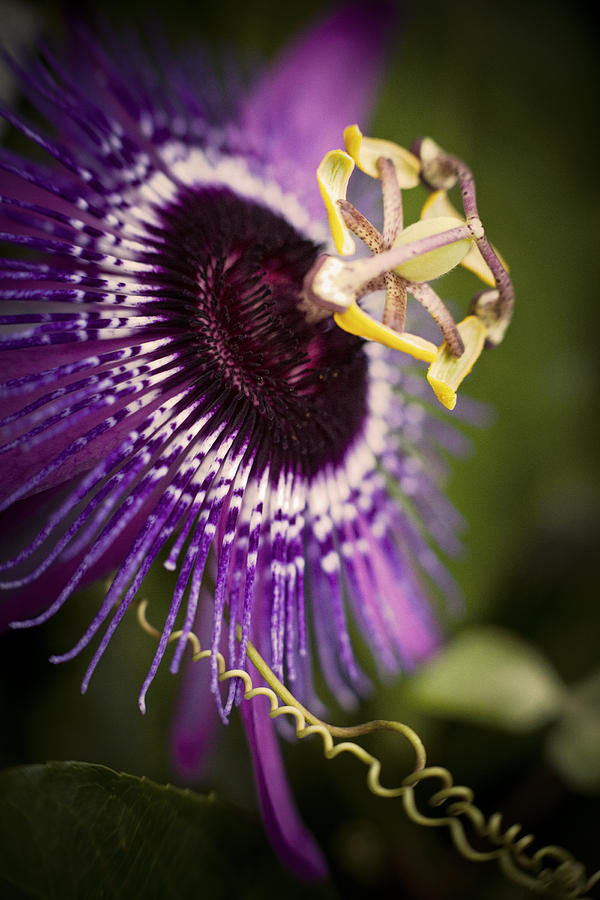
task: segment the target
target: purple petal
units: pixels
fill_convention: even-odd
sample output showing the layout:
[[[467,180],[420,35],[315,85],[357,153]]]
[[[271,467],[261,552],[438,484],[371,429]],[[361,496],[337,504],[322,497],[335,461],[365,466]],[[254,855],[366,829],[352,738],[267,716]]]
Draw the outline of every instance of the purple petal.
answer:
[[[172,764],[176,772],[187,781],[198,781],[215,747],[217,737],[216,732],[219,722],[216,706],[210,690],[210,668],[207,661],[191,661],[191,655],[186,660],[173,721],[170,742]],[[201,597],[194,631],[200,637],[202,648],[209,645],[212,626],[212,598],[205,592]]]
[[[301,880],[311,882],[323,880],[328,877],[328,865],[313,837],[301,821],[293,801],[281,757],[273,722],[270,718],[264,700],[242,701],[241,708],[243,720],[252,754],[259,802],[266,832],[276,852],[287,867]]]
[[[357,122],[362,123],[369,114],[384,59],[384,45],[393,17],[393,3],[376,2],[349,4],[341,8],[287,48],[275,64],[256,85],[242,112],[243,128],[252,152],[272,163],[275,175],[284,187],[295,192],[305,203],[312,214],[322,215],[322,205],[315,176],[316,169],[325,152],[340,146],[345,126]]]

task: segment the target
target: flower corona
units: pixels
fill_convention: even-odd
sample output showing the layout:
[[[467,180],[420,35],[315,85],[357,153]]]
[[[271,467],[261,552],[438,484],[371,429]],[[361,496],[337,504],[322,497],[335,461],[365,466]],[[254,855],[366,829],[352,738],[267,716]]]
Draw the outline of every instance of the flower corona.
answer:
[[[512,296],[505,270],[487,241],[477,214],[468,169],[427,140],[409,152],[391,143],[363,137],[356,125],[346,130],[346,150],[323,154],[347,121],[367,115],[387,19],[358,5],[334,14],[284,53],[272,70],[232,97],[194,56],[159,68],[136,42],[105,48],[85,31],[63,65],[47,52],[27,73],[14,64],[31,103],[44,114],[55,136],[8,109],[4,118],[47,155],[45,163],[0,150],[0,238],[7,251],[0,264],[2,391],[0,503],[8,550],[0,565],[3,625],[23,629],[46,622],[84,585],[111,574],[108,591],[77,644],[51,658],[55,663],[72,659],[95,641],[83,690],[155,563],[174,573],[160,636],[138,699],[141,710],[173,633],[179,635],[169,667],[176,673],[195,630],[210,649],[210,685],[219,717],[226,722],[235,704],[241,704],[268,834],[286,862],[306,878],[322,877],[326,864],[293,808],[269,718],[247,707],[238,678],[221,694],[219,663],[245,670],[250,642],[303,703],[316,702],[312,677],[317,666],[340,703],[349,707],[371,684],[358,659],[367,648],[379,673],[410,669],[439,646],[441,633],[428,599],[432,584],[450,599],[455,587],[439,556],[456,550],[460,518],[440,491],[441,448],[460,449],[462,438],[430,411],[420,383],[405,363],[415,357],[430,363],[429,381],[446,407],[484,342],[496,344],[509,318]],[[460,262],[492,283],[458,326],[427,282]],[[354,165],[381,182],[385,217],[381,235],[345,198]],[[441,348],[405,329],[406,294],[414,296],[437,320],[444,338]],[[420,221],[403,229],[401,191],[421,182],[434,191]],[[360,306],[363,296],[382,287],[388,296],[381,324]],[[323,255],[327,232],[314,173],[316,169],[338,255]],[[465,221],[450,206],[445,193],[457,178],[465,197]],[[356,235],[373,256],[349,261]],[[196,739],[207,730],[208,715],[193,710]],[[312,67],[317,74],[305,91],[302,75]]]

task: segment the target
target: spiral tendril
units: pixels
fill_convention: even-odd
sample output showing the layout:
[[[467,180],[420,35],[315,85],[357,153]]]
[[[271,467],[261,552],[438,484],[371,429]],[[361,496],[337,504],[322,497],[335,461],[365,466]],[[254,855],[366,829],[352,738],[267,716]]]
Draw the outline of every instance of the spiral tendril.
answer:
[[[241,679],[244,686],[244,699],[249,701],[260,696],[266,697],[270,703],[269,715],[273,718],[288,716],[294,719],[297,739],[302,739],[314,734],[321,738],[325,758],[333,759],[344,753],[351,753],[367,767],[366,782],[372,793],[382,798],[402,798],[405,813],[413,823],[429,827],[447,827],[457,851],[465,858],[474,862],[496,860],[507,877],[537,894],[562,900],[594,900],[589,893],[600,881],[600,870],[588,877],[585,867],[566,849],[553,845],[544,846],[532,853],[527,852],[536,838],[531,834],[520,835],[523,826],[516,824],[503,829],[501,814],[497,812],[487,817],[474,803],[474,794],[470,788],[455,784],[451,773],[441,766],[426,766],[426,750],[419,736],[408,725],[392,720],[373,720],[356,726],[342,727],[331,725],[317,718],[299,702],[276,676],[250,641],[247,648],[247,657],[268,686],[255,687],[250,675],[244,668],[227,669],[222,653],[217,653],[219,682]],[[398,787],[386,787],[380,782],[381,761],[353,740],[334,742],[334,738],[349,738],[358,737],[382,730],[395,731],[407,739],[415,753],[415,766]],[[417,804],[417,790],[422,783],[437,780],[442,786],[428,797],[428,806],[443,813],[437,817]],[[151,625],[146,617],[147,601],[143,600],[138,604],[138,620],[143,629],[158,639],[161,633]],[[211,658],[211,649],[202,649],[197,635],[188,633],[194,661]],[[487,844],[489,849],[483,850],[473,846],[469,834],[477,839],[478,845]],[[177,641],[182,634],[179,630],[170,636],[170,642]],[[238,625],[238,641],[242,635]]]

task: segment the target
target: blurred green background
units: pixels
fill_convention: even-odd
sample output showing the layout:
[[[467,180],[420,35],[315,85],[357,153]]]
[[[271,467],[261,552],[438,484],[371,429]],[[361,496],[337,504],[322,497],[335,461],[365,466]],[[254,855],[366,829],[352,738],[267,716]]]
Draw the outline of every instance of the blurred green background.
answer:
[[[485,429],[466,428],[475,452],[453,465],[449,494],[469,523],[466,556],[449,563],[467,598],[463,615],[445,618],[449,634],[458,636],[458,662],[465,627],[483,649],[472,681],[486,678],[486,665],[499,645],[496,684],[479,704],[497,705],[495,722],[474,703],[458,704],[461,664],[419,680],[386,685],[354,718],[399,717],[416,724],[426,741],[430,761],[451,768],[458,782],[472,786],[482,809],[503,811],[507,824],[518,821],[545,842],[565,845],[592,870],[600,866],[600,690],[598,686],[600,617],[597,582],[599,486],[597,450],[598,381],[596,320],[598,260],[597,118],[598,104],[597,38],[583,5],[511,2],[491,5],[416,2],[404,6],[372,133],[407,145],[424,133],[467,161],[476,175],[480,211],[490,236],[510,264],[517,297],[515,320],[501,349],[485,355],[468,381],[467,394],[492,405],[495,421]],[[89,589],[45,628],[2,637],[0,764],[6,766],[61,758],[100,763],[161,782],[172,781],[165,741],[176,686],[165,669],[152,689],[145,719],[136,710],[137,693],[153,648],[132,620],[122,625],[84,698],[78,692],[87,657],[54,669],[46,657],[72,646],[102,588]],[[330,896],[347,898],[401,896],[416,900],[527,897],[527,892],[502,878],[494,865],[464,863],[443,834],[408,824],[399,805],[370,796],[355,761],[325,762],[315,742],[285,746],[291,781],[305,820],[320,841],[334,870]],[[196,38],[240,48],[250,57],[267,56],[326,5],[318,2],[196,4],[105,1],[101,4],[29,3],[40,36],[59,34],[70,12],[99,11],[117,25],[157,16],[176,47]],[[251,773],[241,728],[235,719],[219,736],[219,753],[208,782],[198,786],[245,808],[254,808]],[[501,707],[554,679],[560,679],[561,713],[524,717],[518,732]],[[380,741],[386,784],[403,777],[408,760],[387,737]],[[509,631],[522,642],[523,671],[489,630],[490,624]],[[170,575],[159,571],[144,593],[152,600],[170,591]],[[280,870],[269,848],[261,842],[256,851],[263,872]],[[266,896],[276,888],[266,885],[247,896]],[[312,887],[301,896],[321,895]]]

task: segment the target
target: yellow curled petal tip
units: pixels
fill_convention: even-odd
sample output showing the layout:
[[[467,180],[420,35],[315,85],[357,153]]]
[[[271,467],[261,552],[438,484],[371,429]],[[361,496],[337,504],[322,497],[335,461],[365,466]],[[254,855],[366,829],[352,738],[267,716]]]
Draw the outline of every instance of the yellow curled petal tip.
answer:
[[[351,234],[344,222],[337,201],[341,199],[345,199],[349,180],[356,164],[349,155],[340,149],[336,149],[327,153],[321,162],[317,170],[317,178],[319,186],[326,208],[330,228],[337,251],[343,256],[352,255],[355,251],[355,244]]]
[[[450,353],[445,342],[440,346],[435,360],[430,367],[427,374],[427,378],[437,398],[447,409],[452,410],[456,404],[456,392],[461,382],[468,375],[483,349],[486,336],[486,326],[477,316],[470,315],[459,323],[457,327],[465,348],[463,354],[457,358]]]
[[[421,210],[420,219],[428,219],[443,216],[457,218],[464,222],[464,216],[463,218],[448,198],[447,191],[443,190],[438,190],[429,194]]]
[[[450,411],[453,411],[456,405],[457,399],[457,393],[445,383],[428,374],[427,378],[438,400],[444,407]]]
[[[466,255],[461,262],[462,266],[474,274],[489,287],[494,287],[496,283],[494,276],[476,244],[473,244]]]
[[[337,325],[344,330],[359,337],[382,344],[390,348],[406,353],[416,359],[431,363],[437,358],[438,350],[434,344],[416,335],[406,332],[398,332],[376,321],[353,301],[345,312],[335,313],[333,317]]]
[[[364,172],[374,178],[380,178],[377,166],[377,160],[381,157],[390,159],[394,165],[399,187],[403,189],[412,188],[419,184],[421,165],[419,160],[414,154],[391,141],[363,136],[358,125],[350,125],[344,131],[344,140],[346,149],[358,167]]]
[[[356,124],[345,127],[344,132],[344,143],[346,150],[356,163],[361,167],[358,161],[359,159],[359,151],[363,136],[361,131],[357,124]],[[378,177],[376,174],[374,177]]]

